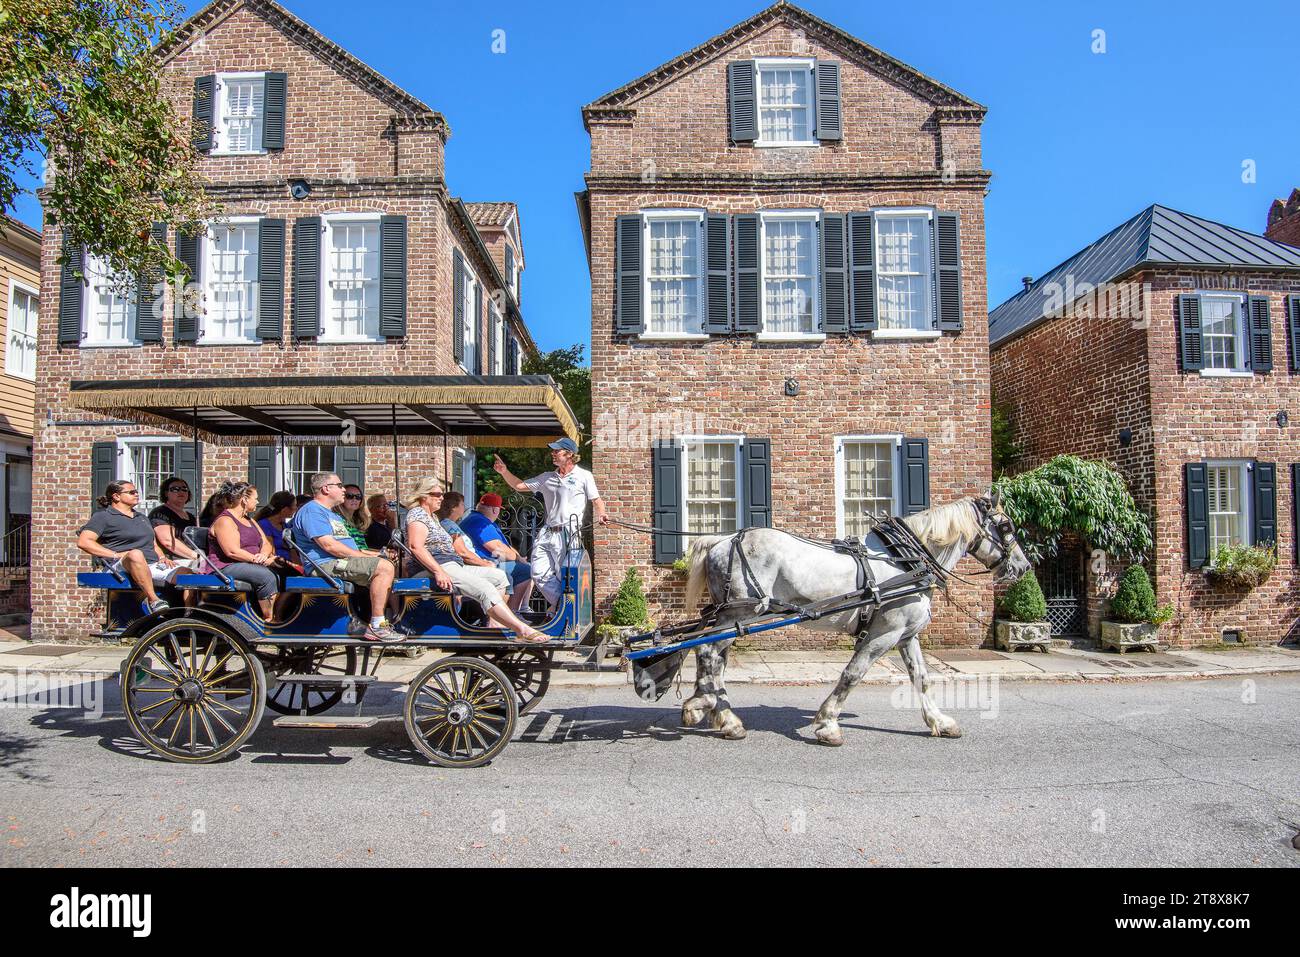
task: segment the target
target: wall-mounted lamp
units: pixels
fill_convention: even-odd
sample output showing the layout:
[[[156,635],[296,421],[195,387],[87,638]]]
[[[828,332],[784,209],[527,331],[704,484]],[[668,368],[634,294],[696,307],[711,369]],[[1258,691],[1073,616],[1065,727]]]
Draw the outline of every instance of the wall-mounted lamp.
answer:
[[[1286,410],[1281,410],[1277,412],[1275,418],[1279,428],[1286,428],[1289,422],[1289,416]]]
[[[1119,433],[1119,441],[1121,446],[1126,448],[1131,444],[1133,437],[1133,433],[1131,429],[1127,428],[1122,428]]]
[[[795,378],[791,377],[786,379],[784,383],[784,394],[789,397],[793,397],[798,396],[800,390],[799,381]]]

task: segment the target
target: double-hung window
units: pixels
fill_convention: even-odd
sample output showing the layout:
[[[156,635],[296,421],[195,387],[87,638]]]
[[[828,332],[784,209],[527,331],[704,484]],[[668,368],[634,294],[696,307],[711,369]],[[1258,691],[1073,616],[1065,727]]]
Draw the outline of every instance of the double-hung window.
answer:
[[[813,60],[760,59],[756,61],[756,84],[758,127],[757,146],[815,146],[813,100]]]
[[[503,374],[506,360],[504,324],[494,300],[489,300],[488,308],[489,318],[489,334],[493,337],[492,348],[493,362],[488,374],[497,375]]]
[[[463,358],[462,364],[465,370],[471,372],[479,368],[478,361],[478,351],[480,347],[480,337],[479,330],[480,318],[476,306],[478,299],[476,292],[479,285],[472,270],[465,264],[464,269],[462,314]]]
[[[644,215],[645,281],[646,287],[644,299],[647,304],[646,337],[702,336],[701,300],[702,272],[701,238],[703,213],[699,211],[646,211]]]
[[[765,336],[794,337],[817,334],[818,257],[817,252],[817,213],[810,211],[782,211],[762,213],[761,270],[763,279],[762,310],[762,331]]]
[[[1250,543],[1248,483],[1247,463],[1238,461],[1207,462],[1207,476],[1210,556],[1221,546],[1232,546]]]
[[[842,436],[835,439],[836,496],[837,502],[837,536],[866,537],[881,516],[898,514],[900,493],[897,471],[898,450],[902,437],[894,435]]]
[[[265,75],[260,73],[230,73],[216,75],[216,90],[217,120],[215,124],[213,154],[246,155],[263,153],[262,143],[265,118]]]
[[[322,260],[325,306],[322,341],[349,342],[374,342],[385,341],[380,334],[380,217],[369,214],[329,216],[325,220],[324,253]]]
[[[1204,370],[1209,370],[1247,372],[1248,347],[1244,318],[1244,301],[1242,296],[1233,294],[1203,294],[1200,298],[1201,321],[1204,356]]]
[[[199,342],[207,344],[256,343],[257,339],[258,300],[257,291],[259,246],[259,225],[256,218],[234,218],[225,223],[213,224],[206,235],[201,267],[205,305]]]
[[[134,297],[124,293],[130,286],[113,273],[105,261],[88,253],[84,261],[84,275],[88,285],[83,296],[84,330],[83,346],[135,346],[141,344],[136,337]]]
[[[740,526],[740,490],[738,482],[741,439],[733,435],[682,438],[683,502],[686,532],[723,535],[737,531]]]
[[[880,332],[929,332],[935,329],[932,301],[932,213],[928,210],[886,210],[875,211],[876,288],[878,327]]]
[[[6,373],[26,379],[35,379],[36,339],[39,302],[36,290],[19,284],[11,280],[9,293],[8,324],[8,339],[6,345]]]
[[[153,438],[133,439],[119,439],[119,472],[118,479],[133,482],[140,493],[138,508],[146,513],[161,504],[161,490],[162,482],[176,473],[176,457],[177,441]]]
[[[335,446],[323,444],[308,444],[304,445],[285,445],[279,467],[283,481],[277,484],[298,494],[311,494],[310,481],[312,475],[319,472],[332,472],[336,471],[335,454]]]

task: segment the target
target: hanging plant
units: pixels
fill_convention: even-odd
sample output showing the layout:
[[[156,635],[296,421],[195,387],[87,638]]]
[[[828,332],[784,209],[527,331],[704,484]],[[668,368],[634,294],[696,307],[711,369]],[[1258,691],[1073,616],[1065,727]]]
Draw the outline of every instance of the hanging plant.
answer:
[[[1036,563],[1058,552],[1062,537],[1068,533],[1076,533],[1092,548],[1097,548],[1125,561],[1141,561],[1153,546],[1149,519],[1136,505],[1121,474],[1106,462],[1083,460],[1077,456],[1061,455],[1032,470],[996,480],[993,487],[1002,493],[1004,510],[1020,531],[1020,540],[1028,557]]]

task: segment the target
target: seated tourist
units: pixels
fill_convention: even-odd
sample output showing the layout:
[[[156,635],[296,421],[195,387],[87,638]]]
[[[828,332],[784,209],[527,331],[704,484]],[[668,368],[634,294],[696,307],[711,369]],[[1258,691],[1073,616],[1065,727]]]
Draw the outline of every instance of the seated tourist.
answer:
[[[437,479],[427,477],[419,481],[403,502],[408,508],[405,521],[406,542],[413,556],[408,573],[413,577],[429,577],[442,589],[457,591],[476,600],[492,621],[503,627],[514,631],[520,641],[537,642],[549,640],[546,636],[520,620],[504,601],[506,577],[496,568],[465,566],[456,553],[450,536],[435,516],[444,494]]]
[[[156,547],[159,553],[191,568],[199,568],[199,554],[189,544],[184,535],[186,529],[196,526],[196,518],[184,507],[191,501],[191,492],[186,481],[176,476],[171,476],[163,481],[160,487],[162,503],[150,512],[148,517],[154,530]]]
[[[294,493],[280,490],[272,495],[267,505],[263,506],[256,514],[256,520],[270,541],[275,555],[287,565],[296,565],[296,558],[284,536],[285,527],[297,510]]]
[[[82,551],[114,567],[119,567],[144,594],[148,610],[152,612],[168,608],[169,604],[158,596],[154,585],[173,583],[179,576],[193,574],[193,570],[167,557],[160,557],[155,550],[155,533],[150,521],[136,509],[140,494],[133,481],[110,482],[98,500],[100,508],[79,531],[77,545]]]
[[[350,484],[345,486],[344,500],[334,508],[335,513],[342,517],[357,549],[364,550],[369,548],[365,536],[365,532],[370,523],[364,504],[362,491],[358,485]]]
[[[460,527],[473,544],[477,555],[494,561],[498,568],[506,574],[511,584],[510,607],[516,611],[526,608],[533,589],[531,566],[511,544],[497,523],[503,504],[501,497],[495,493],[486,493],[480,499],[476,510],[460,520]]]
[[[275,599],[279,592],[279,583],[272,567],[277,561],[270,541],[252,516],[257,506],[258,490],[249,482],[224,482],[218,491],[221,508],[210,529],[208,560],[230,579],[250,584],[265,621],[272,624]]]
[[[389,507],[385,494],[378,493],[368,497],[366,504],[372,521],[364,531],[367,547],[378,550],[385,548],[389,543],[396,525],[396,517]]]
[[[455,552],[466,566],[496,568],[496,563],[478,555],[468,537],[458,523],[465,512],[464,495],[456,491],[446,491],[436,514],[445,531],[451,536]]]
[[[363,635],[366,640],[390,643],[403,641],[406,637],[389,626],[384,614],[396,571],[395,564],[375,551],[358,549],[342,517],[333,510],[344,500],[345,487],[337,475],[332,473],[316,473],[310,479],[313,498],[298,510],[292,524],[294,541],[305,556],[328,574],[357,585],[368,587],[371,601],[371,619]]]

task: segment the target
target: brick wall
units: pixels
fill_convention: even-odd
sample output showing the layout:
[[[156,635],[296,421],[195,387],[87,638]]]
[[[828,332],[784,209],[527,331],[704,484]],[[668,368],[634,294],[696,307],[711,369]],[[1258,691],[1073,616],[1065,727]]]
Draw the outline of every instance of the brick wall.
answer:
[[[1268,215],[1265,235],[1272,240],[1300,247],[1300,189],[1294,189],[1286,201],[1279,199],[1274,201]]]

